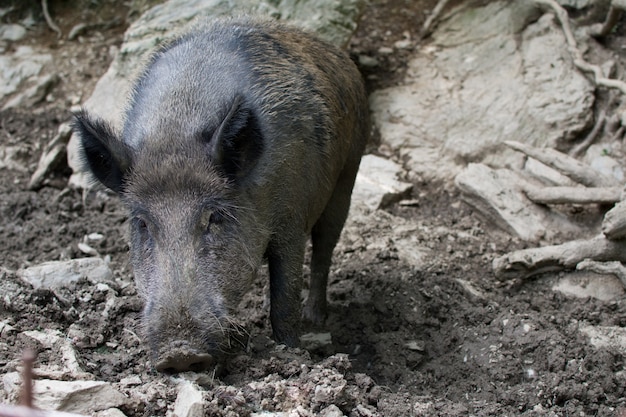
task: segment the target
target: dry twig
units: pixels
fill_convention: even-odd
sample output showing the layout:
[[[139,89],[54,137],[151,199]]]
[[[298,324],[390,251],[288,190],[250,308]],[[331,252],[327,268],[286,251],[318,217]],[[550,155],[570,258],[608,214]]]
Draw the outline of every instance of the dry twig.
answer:
[[[62,37],[62,32],[52,19],[49,13],[48,8],[47,0],[42,0],[41,5],[42,3],[42,8],[45,19],[48,25],[51,29],[57,33],[57,37],[60,38]]]
[[[611,204],[621,201],[622,187],[531,187],[523,186],[524,192],[529,199],[538,204]]]
[[[626,84],[622,81],[604,77],[601,69],[599,66],[591,64],[584,60],[582,53],[578,48],[569,23],[569,17],[566,10],[562,7],[554,0],[534,0],[535,4],[542,6],[546,6],[552,9],[555,13],[564,33],[568,45],[568,49],[575,65],[581,71],[594,74],[594,81],[597,86],[619,89],[622,93],[626,94]]]
[[[598,261],[626,261],[626,241],[611,241],[602,236],[589,240],[571,241],[563,244],[515,251],[493,260],[492,266],[496,277],[502,280],[522,278],[527,278],[545,272],[575,268],[578,263],[586,259]]]
[[[586,151],[593,142],[602,128],[606,120],[606,113],[603,109],[600,113],[593,128],[589,134],[585,138],[585,139],[572,149],[569,154],[573,157],[579,157],[582,153]]]
[[[553,168],[577,182],[588,187],[607,187],[618,186],[617,181],[598,172],[592,169],[587,165],[565,154],[553,149],[540,149],[514,141],[505,141],[506,145],[531,157]]]
[[[431,33],[431,30],[434,23],[439,17],[441,13],[447,4],[449,0],[439,0],[435,7],[433,9],[429,16],[426,20],[420,33],[420,38],[424,38]]]

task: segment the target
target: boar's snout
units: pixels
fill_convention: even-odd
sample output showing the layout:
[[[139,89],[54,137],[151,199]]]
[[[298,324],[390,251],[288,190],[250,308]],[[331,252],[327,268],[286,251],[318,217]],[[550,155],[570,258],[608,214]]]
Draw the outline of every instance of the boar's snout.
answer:
[[[208,353],[199,352],[191,347],[186,341],[175,341],[162,351],[157,360],[155,367],[157,371],[168,373],[174,373],[190,371],[197,372],[201,372],[209,370],[215,366],[216,362],[213,356]]]

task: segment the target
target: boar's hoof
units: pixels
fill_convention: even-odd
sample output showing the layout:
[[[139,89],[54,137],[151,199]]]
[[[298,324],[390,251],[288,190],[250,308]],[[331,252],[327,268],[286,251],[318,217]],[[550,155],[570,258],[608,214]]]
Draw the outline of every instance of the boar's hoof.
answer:
[[[180,348],[176,348],[161,355],[155,365],[156,370],[161,372],[170,373],[187,372],[185,371],[201,372],[209,370],[216,365],[216,361],[212,355],[207,353],[201,353],[195,352],[190,349]]]

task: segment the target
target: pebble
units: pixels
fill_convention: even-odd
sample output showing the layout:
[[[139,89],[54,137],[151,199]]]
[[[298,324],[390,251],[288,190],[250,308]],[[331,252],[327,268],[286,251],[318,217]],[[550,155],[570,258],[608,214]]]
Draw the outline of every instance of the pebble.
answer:
[[[16,41],[21,40],[26,34],[26,29],[22,26],[18,24],[5,24],[0,26],[0,40]]]

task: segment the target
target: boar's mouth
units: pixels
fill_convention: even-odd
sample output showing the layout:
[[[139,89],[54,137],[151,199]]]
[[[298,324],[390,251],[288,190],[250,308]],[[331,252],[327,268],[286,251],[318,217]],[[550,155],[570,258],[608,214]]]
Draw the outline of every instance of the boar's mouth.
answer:
[[[190,371],[195,372],[204,372],[219,368],[229,355],[246,347],[248,343],[249,335],[242,326],[236,323],[231,318],[225,317],[219,326],[219,330],[195,329],[188,338],[189,333],[182,331],[175,337],[165,337],[161,338],[148,335],[147,339],[152,355],[152,364],[157,371],[171,374]]]

